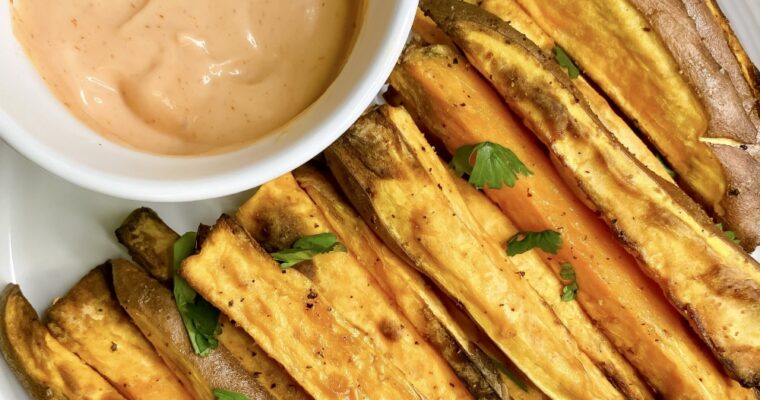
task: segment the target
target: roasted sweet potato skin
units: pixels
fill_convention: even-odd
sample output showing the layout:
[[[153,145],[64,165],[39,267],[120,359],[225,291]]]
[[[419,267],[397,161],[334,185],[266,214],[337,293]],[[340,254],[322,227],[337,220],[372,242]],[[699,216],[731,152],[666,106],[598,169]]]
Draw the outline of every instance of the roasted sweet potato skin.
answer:
[[[125,246],[133,260],[144,268],[155,278],[162,282],[167,282],[173,277],[172,264],[172,253],[173,245],[180,236],[166,225],[154,211],[146,207],[142,207],[131,212],[121,225],[115,232],[118,241]]]
[[[495,86],[510,106],[548,147],[625,243],[640,259],[645,270],[661,287],[671,301],[689,321],[728,371],[744,385],[754,386],[759,383],[760,351],[760,266],[719,232],[695,203],[676,187],[656,177],[628,154],[593,115],[569,82],[565,73],[552,61],[545,58],[538,48],[506,24],[481,10],[448,0],[423,1],[423,6],[465,52],[474,64]],[[675,234],[680,240],[670,240]],[[704,250],[695,255],[696,248]]]
[[[96,399],[109,400],[124,400],[123,396],[104,379],[56,340],[39,320],[36,312],[23,295],[18,285],[8,284],[0,295],[0,350],[14,373],[32,398],[40,400]]]
[[[246,395],[250,399],[271,399],[269,395],[260,385],[253,376],[246,371],[226,348],[222,347],[212,350],[206,357],[200,357],[194,353],[184,325],[170,290],[151,277],[139,267],[125,260],[113,260],[113,279],[116,296],[122,306],[143,333],[151,342],[164,360],[175,372],[188,390],[198,399],[214,399],[212,389],[225,389]]]
[[[48,328],[58,341],[106,378],[128,399],[193,399],[175,375],[162,360],[152,345],[131,321],[115,298],[112,288],[110,264],[106,263],[94,269],[84,277],[63,297],[57,300],[48,311],[46,316]]]
[[[419,398],[413,387],[396,367],[377,352],[364,335],[339,316],[326,300],[315,289],[306,277],[295,271],[282,271],[275,261],[231,217],[224,215],[218,220],[203,243],[198,253],[183,262],[181,273],[195,290],[240,325],[269,354],[283,365],[308,393],[318,399],[345,398],[376,398],[380,399]]]
[[[330,167],[345,193],[364,218],[388,245],[410,258],[414,265],[461,305],[473,319],[536,385],[548,395],[557,398],[613,398],[622,397],[576,345],[565,329],[503,255],[495,256],[491,246],[482,244],[482,235],[473,229],[462,201],[452,203],[441,193],[452,186],[449,173],[437,158],[422,165],[418,160],[434,156],[429,145],[419,145],[425,141],[406,112],[401,108],[382,107],[364,116],[325,153]],[[570,369],[587,371],[584,375],[571,378],[564,372]],[[550,326],[554,329],[552,336],[537,334]],[[415,136],[417,140],[406,142],[405,135]],[[531,349],[542,348],[540,356]]]

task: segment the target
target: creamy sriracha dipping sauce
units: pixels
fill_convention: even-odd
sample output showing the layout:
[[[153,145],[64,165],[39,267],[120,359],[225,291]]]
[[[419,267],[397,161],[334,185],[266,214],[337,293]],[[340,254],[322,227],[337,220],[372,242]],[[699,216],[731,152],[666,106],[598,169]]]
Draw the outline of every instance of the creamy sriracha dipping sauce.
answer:
[[[194,155],[221,152],[241,147],[284,125],[318,99],[338,74],[350,50],[359,20],[361,0],[11,0],[15,35],[51,90],[76,116],[94,130],[112,141],[147,152],[170,155]]]

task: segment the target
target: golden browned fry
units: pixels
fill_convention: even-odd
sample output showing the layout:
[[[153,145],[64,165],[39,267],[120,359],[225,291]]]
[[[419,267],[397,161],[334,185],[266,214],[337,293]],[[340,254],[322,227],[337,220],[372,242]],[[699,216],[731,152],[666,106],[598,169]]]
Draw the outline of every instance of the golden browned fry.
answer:
[[[648,385],[641,379],[636,371],[595,325],[577,302],[563,302],[559,295],[562,291],[562,285],[555,270],[559,270],[559,263],[575,261],[556,258],[552,260],[554,267],[547,265],[538,250],[533,250],[511,257],[511,259],[522,275],[550,307],[574,337],[580,348],[599,368],[612,383],[629,399],[653,399],[654,397]],[[502,248],[506,248],[507,241],[520,232],[510,220],[484,194],[462,179],[455,179],[456,187],[474,216],[490,239],[498,242]]]
[[[17,285],[9,283],[0,295],[0,349],[10,368],[32,398],[39,400],[59,400],[76,399],[99,400],[124,400],[123,396],[101,376],[56,340],[39,320],[36,312],[23,295]]]
[[[658,283],[669,298],[713,351],[728,372],[744,385],[755,386],[760,380],[760,266],[743,251],[727,239],[683,192],[650,172],[628,154],[594,116],[557,64],[545,57],[538,48],[504,22],[484,11],[453,0],[423,0],[423,6],[462,49],[479,71],[489,79],[511,107],[549,148],[562,167],[595,205],[632,252],[639,257],[646,272]]]
[[[222,315],[219,322],[221,331],[217,338],[221,346],[225,347],[240,363],[243,368],[256,379],[258,383],[268,391],[274,399],[283,400],[295,400],[311,398],[289,374],[284,368],[267,354],[256,343],[244,330],[237,326],[226,316]]]
[[[728,192],[715,212],[723,223],[736,232],[748,250],[753,250],[760,242],[760,120],[756,111],[757,101],[747,83],[741,76],[736,58],[728,46],[714,16],[707,8],[703,0],[628,0],[642,12],[670,51],[680,68],[679,72],[686,78],[703,102],[709,116],[708,133],[701,139],[715,155],[723,167],[728,183]],[[724,56],[718,53],[719,44],[723,46]],[[720,56],[723,63],[716,61],[715,55]],[[703,35],[712,35],[709,40]],[[707,30],[712,25],[712,31]]]
[[[367,336],[379,351],[395,364],[410,381],[414,382],[415,389],[425,398],[460,399],[472,397],[462,382],[458,379],[445,360],[422,336],[398,309],[387,293],[363,265],[359,264],[353,256],[345,252],[334,252],[315,256],[310,262],[294,267],[311,281],[317,293],[325,298],[338,313]],[[251,236],[270,251],[279,251],[287,249],[299,238],[334,231],[329,223],[306,193],[299,187],[292,174],[289,173],[262,186],[237,212],[236,218]],[[499,398],[491,389],[483,398]]]
[[[523,278],[501,249],[487,241],[461,199],[455,202],[448,200],[456,194],[450,174],[425,141],[405,110],[385,106],[366,114],[341,138],[326,151],[328,164],[348,197],[363,216],[388,244],[411,259],[415,267],[433,280],[443,291],[456,300],[501,349],[544,393],[554,398],[623,398],[602,373],[579,348],[567,330],[543,301]]]
[[[275,399],[303,399],[309,397],[283,368],[263,351],[248,334],[233,324],[226,316],[222,315],[219,322],[222,330],[217,338],[221,346],[225,347],[239,362],[248,373],[253,375],[257,382],[271,394]],[[130,254],[135,261],[146,270],[172,271],[173,265],[172,256],[173,244],[179,236],[176,232],[166,225],[153,210],[146,208],[141,208],[132,212],[120,229],[123,233],[123,238],[131,238],[124,241],[130,250]]]
[[[56,301],[47,313],[47,326],[50,331],[62,345],[77,355],[111,383],[128,399],[193,399],[170,368],[164,363],[152,345],[131,321],[118,302],[112,289],[110,265],[107,263],[94,269],[84,277],[63,297]]]
[[[716,63],[715,40],[701,40],[707,33],[716,39],[725,37],[716,27],[712,32],[704,31],[706,18],[696,26],[688,12],[696,17],[697,0],[597,0],[584,2],[562,1],[551,3],[533,0],[517,0],[540,25],[556,39],[642,131],[672,165],[685,189],[706,207],[708,211],[738,233],[744,247],[751,250],[760,242],[760,181],[756,178],[760,173],[760,120],[755,112],[747,113],[744,106],[752,98],[737,92],[737,75],[728,64]],[[724,50],[721,60],[736,59],[728,48]],[[702,15],[707,16],[711,12],[702,8]]]
[[[491,141],[511,149],[532,170],[533,175],[519,180],[514,188],[486,189],[486,193],[522,231],[558,230],[562,233],[563,244],[557,257],[572,259],[580,286],[586,288],[577,295],[577,300],[588,314],[656,391],[666,397],[683,398],[726,398],[729,379],[724,377],[711,356],[691,333],[657,286],[643,274],[636,262],[615,239],[611,231],[592,211],[585,207],[564,183],[531,133],[521,125],[486,81],[458,52],[442,45],[409,50],[391,76],[391,83],[413,116],[452,153],[462,145]]]
[[[499,372],[490,359],[497,356],[498,349],[487,356],[480,347],[480,338],[473,334],[472,322],[468,318],[464,321],[456,320],[439,298],[438,294],[408,262],[397,255],[380,240],[339,192],[333,180],[308,164],[297,169],[293,173],[298,183],[306,192],[319,209],[343,244],[374,277],[395,302],[406,317],[415,327],[443,356],[477,399],[491,394],[489,387],[498,392],[503,384],[508,386],[509,398],[541,398],[542,394],[529,380],[524,379],[528,390],[521,389],[511,380]]]
[[[198,253],[184,261],[181,272],[194,289],[237,323],[271,356],[282,364],[308,393],[318,399],[351,398],[362,399],[394,399],[421,398],[400,371],[374,348],[367,337],[339,315],[325,298],[318,293],[309,278],[295,271],[281,270],[279,266],[231,217],[222,216],[213,227]]]
[[[115,232],[118,241],[125,246],[133,260],[148,271],[153,277],[163,282],[167,282],[173,277],[172,264],[173,246],[179,235],[166,225],[152,209],[143,206],[131,212],[121,225]]]
[[[124,260],[112,260],[112,266],[114,287],[116,295],[120,303],[144,335],[153,345],[167,364],[178,376],[188,390],[198,399],[214,400],[213,389],[225,389],[245,395],[251,400],[271,398],[252,375],[247,372],[226,348],[219,347],[210,351],[208,355],[201,357],[194,353],[187,332],[173,298],[171,291],[134,264]]]

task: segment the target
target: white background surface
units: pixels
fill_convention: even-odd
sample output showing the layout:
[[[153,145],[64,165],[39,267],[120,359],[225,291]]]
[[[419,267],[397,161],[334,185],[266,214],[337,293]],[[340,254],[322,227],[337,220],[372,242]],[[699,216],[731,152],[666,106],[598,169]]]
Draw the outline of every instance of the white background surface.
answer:
[[[50,174],[23,158],[0,140],[0,285],[10,282],[18,282],[37,310],[44,310],[55,297],[63,295],[74,283],[93,267],[109,258],[126,255],[115,240],[113,231],[130,211],[143,205],[154,208],[171,227],[180,232],[194,230],[200,222],[213,223],[220,213],[234,211],[247,197],[249,192],[220,199],[181,204],[148,204],[112,198],[82,189]],[[760,65],[760,0],[724,0],[719,1],[752,58]],[[4,363],[0,361],[0,399],[22,399],[27,397]]]

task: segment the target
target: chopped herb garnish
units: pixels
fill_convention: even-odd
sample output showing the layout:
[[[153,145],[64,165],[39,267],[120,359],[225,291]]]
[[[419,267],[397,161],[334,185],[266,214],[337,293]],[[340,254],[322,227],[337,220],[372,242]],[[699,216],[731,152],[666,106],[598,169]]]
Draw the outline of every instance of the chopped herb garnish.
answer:
[[[675,178],[677,175],[676,173],[671,167],[661,154],[656,154],[656,156],[659,161],[662,165],[666,171],[671,177],[671,178]]]
[[[724,230],[723,225],[722,223],[717,223],[716,226],[719,230],[723,232],[724,236],[731,241],[736,244],[739,245],[741,242],[733,231],[729,230]]]
[[[539,248],[548,253],[555,254],[557,253],[562,243],[562,239],[560,233],[552,230],[547,230],[539,232],[521,232],[512,237],[507,243],[507,255],[514,256],[526,252],[534,248]]]
[[[179,269],[183,260],[192,254],[195,248],[196,232],[187,232],[174,243],[173,249],[174,287],[173,291],[176,303],[195,353],[201,356],[207,356],[210,350],[214,349],[219,345],[216,337],[220,331],[218,322],[220,312],[204,299],[197,294],[179,274]]]
[[[310,260],[317,254],[335,251],[346,251],[345,246],[337,240],[337,237],[332,233],[322,233],[320,234],[302,237],[293,244],[292,248],[272,253],[270,254],[275,260],[279,262],[282,269],[288,269],[304,261]]]
[[[249,400],[248,397],[242,394],[235,392],[222,389],[214,389],[213,394],[216,400]]]
[[[486,187],[497,189],[501,188],[503,183],[510,187],[514,187],[519,175],[528,176],[533,174],[511,150],[495,143],[483,142],[478,144],[462,146],[454,154],[451,164],[457,175],[461,176],[468,174],[470,183],[479,189]]]
[[[513,371],[507,368],[502,363],[495,359],[491,357],[492,362],[496,366],[497,370],[503,374],[522,390],[528,393],[528,385]]]
[[[573,266],[569,263],[566,262],[561,264],[561,268],[559,274],[561,279],[564,283],[561,296],[561,300],[567,302],[574,300],[576,298],[579,287],[576,280],[576,275]]]
[[[558,46],[553,47],[553,54],[556,61],[561,67],[567,70],[568,74],[571,79],[575,79],[579,77],[580,73],[578,68],[564,50]]]

